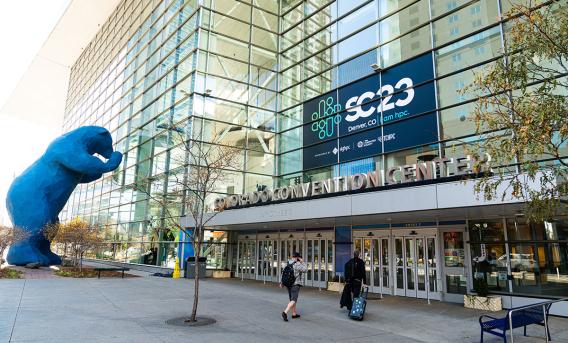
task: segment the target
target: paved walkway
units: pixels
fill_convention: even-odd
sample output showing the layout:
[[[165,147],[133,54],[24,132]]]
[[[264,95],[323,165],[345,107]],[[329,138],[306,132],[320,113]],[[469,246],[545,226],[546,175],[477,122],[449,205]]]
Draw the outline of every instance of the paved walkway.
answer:
[[[338,308],[338,294],[314,289],[303,289],[300,296],[299,308],[302,318],[283,322],[279,314],[287,300],[287,294],[273,285],[250,281],[208,279],[201,284],[200,314],[217,318],[217,324],[204,327],[183,328],[166,325],[165,320],[189,314],[191,308],[192,282],[185,279],[175,280],[148,276],[137,278],[115,279],[68,279],[0,280],[0,342],[227,342],[236,343],[311,342],[386,342],[390,343],[443,342],[479,342],[478,311],[468,310],[457,304],[434,302],[430,305],[422,300],[394,297],[370,301],[365,321],[358,322],[347,319],[345,311]],[[555,341],[568,342],[568,318],[552,318],[551,331]],[[543,332],[541,327],[529,328],[530,339],[515,339],[515,342],[538,342]],[[498,338],[486,337],[485,342],[502,342]]]

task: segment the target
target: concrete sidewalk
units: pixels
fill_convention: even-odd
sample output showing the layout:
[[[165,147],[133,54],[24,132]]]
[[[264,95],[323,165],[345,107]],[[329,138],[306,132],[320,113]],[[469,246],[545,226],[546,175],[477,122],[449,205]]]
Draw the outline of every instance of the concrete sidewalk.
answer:
[[[395,297],[369,301],[366,317],[362,323],[347,319],[345,310],[338,309],[338,294],[309,288],[302,289],[299,302],[301,318],[283,322],[279,314],[287,301],[287,293],[271,284],[251,281],[208,279],[202,282],[199,314],[216,318],[217,323],[206,327],[183,328],[166,325],[165,320],[189,314],[192,304],[193,282],[183,279],[175,280],[150,276],[137,278],[115,279],[72,279],[0,280],[0,342],[225,342],[268,342],[389,342],[479,342],[478,311],[468,310],[457,304],[434,302],[429,306],[424,300]],[[551,318],[551,330],[554,342],[568,342],[568,318]],[[522,330],[518,331],[515,342],[538,342],[543,335],[543,327],[534,326],[529,329],[530,338],[521,339]],[[499,338],[486,335],[485,342],[503,342]]]

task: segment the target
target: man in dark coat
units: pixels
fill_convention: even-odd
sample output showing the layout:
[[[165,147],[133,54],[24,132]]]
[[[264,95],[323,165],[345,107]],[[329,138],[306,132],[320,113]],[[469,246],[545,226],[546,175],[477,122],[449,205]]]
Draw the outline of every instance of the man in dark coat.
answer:
[[[362,286],[366,286],[367,282],[365,266],[365,262],[359,258],[360,251],[356,249],[353,254],[354,257],[348,261],[345,265],[345,279],[347,284],[349,284],[351,291],[353,295],[353,299],[359,297]],[[349,311],[351,309],[348,307]]]

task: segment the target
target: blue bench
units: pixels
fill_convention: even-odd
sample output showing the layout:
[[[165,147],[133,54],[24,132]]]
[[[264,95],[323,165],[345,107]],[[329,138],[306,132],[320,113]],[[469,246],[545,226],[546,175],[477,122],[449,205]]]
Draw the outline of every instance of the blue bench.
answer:
[[[480,316],[479,321],[481,329],[481,343],[483,343],[483,336],[485,332],[501,337],[505,343],[507,342],[506,335],[507,331],[515,328],[524,327],[524,336],[526,336],[526,329],[527,325],[536,324],[536,325],[545,326],[545,319],[548,321],[549,310],[552,304],[548,303],[541,306],[531,305],[532,307],[525,306],[509,309],[506,316],[501,318],[497,318],[487,315]],[[512,318],[512,329],[510,326],[509,317],[509,313],[511,313]],[[549,328],[547,327],[547,333],[549,340],[551,340]]]

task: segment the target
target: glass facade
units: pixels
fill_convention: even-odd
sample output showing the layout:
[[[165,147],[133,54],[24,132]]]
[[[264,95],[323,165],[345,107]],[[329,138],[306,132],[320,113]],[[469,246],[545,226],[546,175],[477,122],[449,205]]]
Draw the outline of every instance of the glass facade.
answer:
[[[242,147],[239,169],[228,172],[232,181],[218,186],[216,196],[243,193],[396,166],[459,153],[465,145],[476,141],[474,125],[467,119],[474,105],[471,98],[457,91],[472,81],[473,73],[501,58],[506,27],[498,18],[510,6],[507,0],[123,0],[72,67],[64,123],[64,132],[87,124],[104,126],[111,132],[117,149],[125,154],[119,169],[99,180],[77,186],[61,216],[62,222],[78,216],[109,228],[108,242],[96,257],[121,261],[172,267],[178,252],[179,232],[160,230],[168,213],[183,215],[182,208],[161,208],[154,196],[169,196],[168,180],[182,170],[176,158],[182,151],[173,131],[182,130],[201,142]],[[377,73],[375,69],[388,70],[417,57],[431,55],[435,104],[429,111],[397,122],[429,117],[435,120],[434,142],[387,150],[367,157],[310,169],[303,166],[304,138],[304,103],[330,92],[351,85]],[[476,236],[476,224],[470,223],[472,257],[483,247],[497,262],[477,272],[487,277],[492,288],[501,290],[510,286],[499,280],[500,260],[518,261],[512,286],[514,292],[555,294],[559,284],[552,280],[554,275],[566,275],[566,243],[561,223],[544,223],[542,227],[523,226],[513,221],[482,222],[487,228]],[[226,236],[212,236],[204,252],[212,257],[209,263],[212,268],[232,268],[236,263],[237,250]],[[257,245],[240,242],[238,250],[248,256],[260,250]],[[137,191],[134,184],[148,184],[147,192]],[[458,250],[459,241],[446,249]],[[456,287],[461,292],[464,284],[457,280]]]

